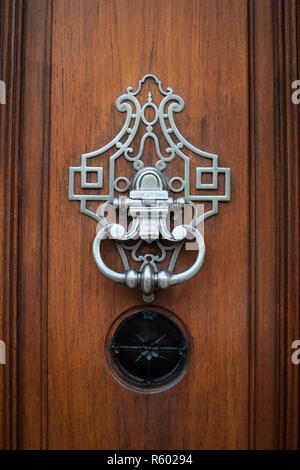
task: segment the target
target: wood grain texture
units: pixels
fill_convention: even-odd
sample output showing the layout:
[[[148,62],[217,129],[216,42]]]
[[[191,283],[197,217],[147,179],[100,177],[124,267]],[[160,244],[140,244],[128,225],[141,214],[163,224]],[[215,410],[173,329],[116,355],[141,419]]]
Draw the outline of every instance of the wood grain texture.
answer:
[[[250,369],[250,393],[252,397],[250,401],[250,430],[253,434],[249,434],[251,448],[276,448],[277,424],[276,393],[277,364],[276,347],[277,322],[278,318],[277,277],[276,269],[277,265],[277,257],[276,216],[277,212],[275,188],[276,172],[274,154],[274,124],[272,120],[275,115],[274,86],[274,54],[269,52],[274,50],[272,23],[272,1],[259,1],[250,3],[252,22],[249,29],[254,28],[251,47],[252,61],[250,72],[250,102],[249,107],[251,122],[250,142],[251,156],[250,164],[251,194],[251,203],[254,207],[249,210],[251,233],[251,269],[250,278],[254,279],[251,284],[250,307],[250,340],[252,357],[250,361],[253,370]]]
[[[174,1],[126,2],[90,1],[88,10],[83,1],[55,2],[53,14],[55,25],[53,32],[52,83],[51,146],[49,221],[49,372],[49,447],[96,448],[243,448],[247,446],[248,406],[248,340],[247,335],[248,309],[248,181],[247,2],[193,2]],[[149,396],[127,391],[116,382],[109,371],[103,354],[105,337],[111,322],[124,311],[141,303],[140,293],[129,291],[100,276],[91,258],[91,245],[95,231],[95,222],[79,214],[79,208],[67,200],[68,167],[75,164],[80,153],[105,145],[117,132],[124,117],[117,114],[113,105],[117,97],[130,85],[136,86],[138,78],[148,72],[154,73],[186,99],[186,109],[177,121],[183,135],[198,146],[220,154],[220,162],[232,168],[234,185],[231,204],[223,205],[219,215],[206,224],[207,253],[205,265],[198,276],[189,283],[159,294],[155,305],[170,309],[184,321],[193,338],[193,357],[188,373],[178,385],[166,392]],[[68,290],[61,291],[61,273]],[[198,136],[202,118],[204,135]],[[134,23],[134,35],[129,31]]]
[[[17,359],[18,341],[18,280],[19,204],[20,200],[19,185],[20,161],[20,140],[22,128],[22,102],[23,38],[24,25],[23,2],[10,1],[1,3],[1,74],[0,78],[6,83],[6,104],[0,104],[0,184],[1,188],[0,209],[0,238],[1,244],[0,255],[1,277],[0,302],[0,339],[6,343],[6,359],[7,365],[0,365],[0,449],[7,448],[15,449],[17,445],[17,399],[18,395],[17,382],[18,363]]]
[[[49,242],[48,231],[48,165],[50,160],[49,145],[50,100],[51,58],[52,2],[44,0],[26,1],[26,25],[24,61],[26,65],[23,88],[23,110],[25,118],[23,123],[22,144],[22,188],[19,250],[19,284],[19,331],[21,352],[18,380],[20,389],[18,417],[19,438],[18,445],[22,448],[38,448],[47,446],[47,297],[48,285],[47,278],[48,266],[47,247]]]
[[[278,264],[279,296],[278,362],[279,408],[279,421],[278,444],[279,448],[296,449],[300,447],[300,412],[299,408],[300,386],[300,370],[290,361],[292,342],[300,336],[299,289],[299,153],[300,142],[299,105],[292,104],[291,95],[292,89],[290,84],[300,76],[299,65],[300,39],[299,26],[300,1],[289,0],[279,2],[274,12],[276,28],[274,32],[278,54],[275,66],[275,72],[278,95],[276,118],[276,157],[278,172],[277,180],[278,190],[278,218],[279,248]]]
[[[299,336],[299,179],[299,112],[289,100],[290,83],[299,73],[299,29],[296,20],[300,2],[261,0],[151,0],[143,2],[136,0],[26,0],[24,8],[22,2],[8,1],[1,17],[6,26],[4,37],[10,38],[9,50],[19,68],[23,66],[22,81],[8,61],[4,60],[4,70],[14,76],[13,112],[7,113],[1,127],[1,138],[11,128],[0,152],[7,153],[1,187],[9,184],[4,200],[1,241],[3,248],[4,309],[1,322],[5,337],[10,332],[9,363],[2,376],[0,425],[3,432],[1,448],[121,449],[299,448],[299,370],[290,363],[290,343]],[[192,337],[193,351],[189,371],[179,384],[167,391],[151,396],[129,391],[114,380],[104,357],[105,337],[112,322],[124,311],[141,304],[140,294],[115,285],[99,273],[92,259],[91,246],[95,231],[95,221],[79,213],[79,204],[68,201],[68,167],[79,164],[81,153],[103,146],[115,136],[124,119],[114,107],[116,98],[146,73],[153,73],[185,99],[186,108],[176,121],[183,135],[199,148],[219,154],[220,164],[232,168],[232,202],[220,206],[219,214],[208,220],[205,226],[207,253],[204,265],[197,277],[187,283],[159,294],[154,305],[174,311],[185,324]],[[192,259],[193,253],[185,253],[179,265],[183,269]],[[114,258],[113,251],[108,247],[108,259]],[[13,224],[9,220],[9,213],[16,214]]]

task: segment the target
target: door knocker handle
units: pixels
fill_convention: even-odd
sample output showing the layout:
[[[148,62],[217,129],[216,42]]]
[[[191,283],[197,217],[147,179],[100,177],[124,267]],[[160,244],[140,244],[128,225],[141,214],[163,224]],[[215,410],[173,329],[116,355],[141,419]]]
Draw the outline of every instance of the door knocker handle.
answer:
[[[219,202],[230,200],[230,169],[218,167],[218,156],[203,151],[190,144],[181,134],[175,124],[173,115],[184,110],[184,101],[169,87],[164,91],[160,82],[152,73],[141,78],[136,92],[129,86],[126,94],[121,95],[116,102],[117,109],[127,115],[122,129],[110,143],[96,151],[82,154],[81,167],[70,167],[69,182],[69,200],[80,200],[81,212],[94,218],[98,223],[98,230],[93,243],[93,256],[98,269],[107,277],[132,289],[138,288],[142,290],[144,301],[149,302],[154,299],[154,292],[187,281],[197,274],[203,264],[205,255],[205,243],[200,228],[204,220],[218,212]],[[112,239],[116,246],[124,268],[123,272],[115,271],[104,262],[101,255],[101,243],[106,238]],[[192,240],[198,252],[196,259],[188,269],[178,273],[174,272],[176,261],[184,245]],[[159,92],[163,97],[157,106],[153,101],[150,91],[142,107],[137,97],[147,79],[152,79],[158,87]],[[108,194],[103,194],[103,166],[88,165],[89,159],[98,158],[107,152],[111,152],[108,160]],[[191,153],[202,159],[201,166],[194,167],[196,194],[190,193]],[[145,144],[148,139],[154,144],[153,166],[144,166]],[[121,158],[129,163],[129,175],[116,177],[116,161]],[[88,194],[76,194],[75,189],[75,174],[80,173],[80,189],[89,189]],[[144,133],[139,139],[138,151],[133,149],[133,143],[137,138],[137,131],[144,125]],[[174,174],[172,168],[176,167],[177,158],[183,167],[183,175]],[[218,185],[219,175],[223,176],[224,193],[220,194]],[[88,203],[97,201],[98,205],[97,210],[92,210]],[[93,172],[96,176],[96,181],[89,181],[88,176]],[[205,174],[211,178],[211,182],[202,182]],[[152,112],[152,117],[146,117],[148,107]],[[113,210],[114,218],[108,217],[109,210]],[[168,263],[167,267],[159,269],[161,263]],[[190,215],[186,221],[186,213]],[[132,263],[139,266],[133,268]],[[212,162],[208,167],[207,161]],[[207,202],[210,206],[207,210]]]
[[[197,274],[203,263],[205,255],[205,246],[203,237],[194,227],[181,225],[180,228],[193,235],[197,243],[198,251],[198,255],[193,265],[188,269],[180,273],[175,274],[163,269],[156,273],[150,263],[145,264],[141,271],[134,269],[130,269],[121,273],[113,270],[105,264],[101,256],[101,243],[103,239],[107,237],[110,231],[117,232],[121,226],[115,227],[113,223],[102,228],[95,237],[93,244],[93,253],[94,259],[99,270],[107,277],[114,281],[125,285],[131,289],[140,288],[146,299],[151,296],[156,289],[165,289],[171,286],[187,281]],[[118,242],[129,240],[125,233],[124,237],[117,237]],[[174,238],[174,242],[179,241]]]

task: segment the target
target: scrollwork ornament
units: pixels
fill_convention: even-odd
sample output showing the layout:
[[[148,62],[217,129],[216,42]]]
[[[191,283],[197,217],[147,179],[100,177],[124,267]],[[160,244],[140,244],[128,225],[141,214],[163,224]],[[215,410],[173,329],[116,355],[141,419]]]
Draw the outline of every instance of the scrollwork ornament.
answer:
[[[125,93],[116,100],[117,111],[125,114],[125,121],[121,130],[107,145],[91,152],[82,154],[80,167],[69,167],[69,199],[80,201],[80,211],[101,223],[94,242],[94,258],[99,269],[108,277],[129,287],[141,287],[145,301],[153,300],[155,288],[164,288],[175,283],[182,282],[199,270],[204,260],[204,240],[198,230],[199,224],[209,217],[218,213],[220,202],[230,201],[230,169],[219,167],[217,155],[203,151],[189,143],[182,135],[175,124],[174,114],[184,111],[184,100],[173,92],[171,87],[163,88],[160,80],[154,74],[147,74],[139,81],[136,91],[130,85]],[[197,267],[186,271],[186,276],[173,273],[177,259],[187,236],[195,239],[199,251]],[[123,274],[114,275],[114,271],[104,265],[98,254],[102,239],[108,236],[113,238],[125,269]],[[180,209],[185,205],[190,205],[194,213],[190,224],[177,227],[175,231],[170,232],[165,221],[174,201]],[[133,221],[129,230],[122,229],[115,224],[111,224],[105,214],[109,204],[117,210],[121,207],[126,207]],[[146,103],[140,103],[138,96],[147,79],[154,81],[162,98],[159,104],[154,102],[151,92],[148,92]],[[103,193],[103,167],[88,163],[100,158],[108,152],[108,193]],[[164,176],[165,169],[177,158],[183,161],[183,174],[173,176],[169,179]],[[152,139],[155,150],[152,167],[146,167],[143,160],[146,139]],[[191,153],[202,160],[202,164],[196,167],[195,195],[190,193]],[[116,163],[121,157],[133,167],[130,175],[116,175]],[[78,195],[75,191],[75,173],[81,174],[81,190],[89,190]],[[166,271],[159,271],[158,265],[166,260],[167,252],[172,253],[170,262]],[[216,193],[220,174],[224,178],[224,194]],[[134,151],[134,143],[140,128],[144,129],[137,151]],[[209,208],[198,214],[196,205],[209,203]],[[140,265],[138,272],[130,268],[129,254],[134,262]],[[143,241],[150,247],[145,254],[138,253]],[[97,173],[97,182],[88,182],[88,173]],[[94,211],[89,207],[89,202],[97,201],[101,207]],[[202,183],[204,173],[210,175],[212,183]],[[153,119],[146,118],[146,111],[151,107]],[[143,181],[144,186],[138,187],[136,175]],[[154,254],[152,249],[154,245],[160,254]],[[179,194],[183,194],[181,198],[172,199]],[[165,149],[161,137],[163,134]],[[164,239],[168,241],[169,245],[164,243]],[[132,239],[137,241],[132,245]]]

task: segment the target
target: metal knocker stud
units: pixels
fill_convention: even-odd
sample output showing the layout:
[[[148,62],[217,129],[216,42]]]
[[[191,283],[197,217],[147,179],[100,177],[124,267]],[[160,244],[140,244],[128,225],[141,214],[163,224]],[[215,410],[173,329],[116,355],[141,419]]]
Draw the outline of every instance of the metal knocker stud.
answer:
[[[193,146],[181,135],[174,122],[174,114],[184,110],[184,102],[169,86],[165,91],[156,76],[149,74],[140,79],[136,92],[132,87],[127,87],[127,93],[120,96],[115,103],[119,112],[126,113],[124,126],[117,136],[106,146],[90,153],[82,154],[81,166],[69,168],[69,200],[80,200],[81,212],[94,218],[98,223],[98,228],[93,244],[93,256],[99,270],[107,277],[132,289],[142,289],[144,301],[151,302],[157,289],[165,289],[188,280],[197,274],[203,264],[205,255],[205,243],[199,227],[206,218],[218,213],[218,201],[230,201],[230,169],[218,167],[218,155],[205,152]],[[101,244],[106,237],[115,243],[125,269],[121,272],[115,271],[103,261],[101,253]],[[193,265],[183,272],[174,273],[175,264],[184,244],[193,241],[198,253]],[[136,97],[147,79],[154,80],[162,97],[159,105],[154,103],[150,91],[146,101],[142,106]],[[108,194],[103,194],[103,166],[88,165],[88,161],[99,158],[110,151]],[[190,159],[186,151],[202,158],[202,165],[195,168],[195,194],[190,194]],[[146,139],[152,139],[154,145],[153,166],[144,166],[143,158]],[[131,170],[129,175],[115,175],[115,163],[120,157],[130,163]],[[182,160],[184,169],[183,175],[172,174],[172,163],[178,158]],[[89,189],[88,194],[75,194],[75,173],[80,173],[81,189]],[[145,131],[140,139],[137,153],[135,155],[132,145],[141,125]],[[224,194],[217,193],[219,173],[224,175]],[[89,201],[98,201],[99,206],[95,212],[88,207]],[[88,173],[96,174],[96,182],[88,181]],[[146,116],[147,107],[153,110],[151,121]],[[211,182],[202,182],[204,174],[210,175]],[[160,264],[168,262],[167,269],[159,269]],[[175,220],[172,226],[171,217],[175,213]],[[207,211],[204,203],[211,203]],[[140,266],[132,267],[132,262]],[[212,162],[209,167],[207,161]]]

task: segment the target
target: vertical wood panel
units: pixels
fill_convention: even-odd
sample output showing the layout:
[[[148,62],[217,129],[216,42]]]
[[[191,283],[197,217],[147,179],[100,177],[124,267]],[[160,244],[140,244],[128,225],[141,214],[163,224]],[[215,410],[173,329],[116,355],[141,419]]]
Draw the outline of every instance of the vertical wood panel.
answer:
[[[299,318],[299,121],[298,110],[291,102],[291,83],[299,71],[299,26],[297,30],[297,11],[300,3],[294,0],[270,2],[262,0],[249,1],[249,66],[250,88],[250,185],[252,195],[250,211],[251,229],[251,297],[250,322],[250,361],[249,448],[299,448],[299,369],[291,363],[291,343],[299,334],[300,325]]]
[[[275,115],[274,100],[274,70],[272,16],[272,1],[250,1],[251,14],[253,20],[254,36],[250,45],[253,49],[250,53],[253,57],[250,91],[253,87],[250,104],[252,121],[250,123],[252,130],[250,136],[253,140],[250,145],[254,158],[250,162],[251,171],[250,177],[255,180],[255,184],[251,186],[253,196],[251,200],[255,207],[250,212],[253,224],[251,235],[255,241],[251,244],[252,252],[252,267],[255,285],[253,294],[251,314],[255,316],[251,318],[251,346],[255,349],[252,353],[252,362],[253,372],[251,376],[252,384],[250,390],[253,394],[251,406],[252,420],[250,441],[255,448],[276,448],[277,413],[276,404],[276,382],[277,378],[276,369],[276,336],[278,316],[277,279],[276,268],[277,264],[276,225],[277,215],[276,211],[275,184],[276,170],[274,156],[274,123],[273,119]]]
[[[243,1],[155,1],[143,2],[131,1],[90,1],[88,10],[84,1],[55,2],[53,40],[50,193],[49,302],[49,447],[125,448],[246,448],[248,439],[248,149],[247,3]],[[91,257],[91,246],[95,231],[95,223],[79,213],[79,206],[67,200],[68,167],[79,162],[80,154],[106,144],[116,133],[123,119],[114,108],[115,99],[130,85],[136,86],[138,78],[150,71],[161,78],[164,86],[170,86],[185,99],[186,109],[177,119],[180,130],[191,142],[205,150],[220,153],[220,164],[231,167],[233,176],[232,203],[220,206],[220,214],[206,223],[207,254],[205,264],[197,277],[188,283],[157,295],[156,305],[173,310],[185,323],[193,338],[193,357],[189,371],[183,381],[169,391],[150,396],[129,392],[116,383],[108,369],[104,356],[104,340],[111,322],[125,310],[141,303],[140,293],[130,291],[109,281],[98,272]],[[187,264],[193,254],[183,253]]]
[[[46,447],[47,417],[47,350],[46,311],[47,305],[47,245],[48,241],[47,218],[48,197],[47,192],[49,151],[48,147],[49,121],[51,117],[49,108],[50,86],[51,14],[51,2],[44,0],[28,0],[25,4],[25,53],[24,57],[25,65],[23,80],[23,109],[24,117],[22,129],[22,144],[20,166],[21,179],[19,249],[19,281],[18,304],[19,353],[18,388],[18,446],[25,449]]]
[[[285,42],[288,51],[285,55],[286,59],[286,106],[287,132],[285,136],[287,151],[287,176],[288,208],[287,223],[289,236],[287,247],[286,267],[288,274],[287,290],[282,294],[287,296],[288,306],[286,313],[286,325],[287,347],[289,351],[292,342],[296,339],[300,339],[300,306],[299,295],[300,287],[299,283],[300,275],[300,250],[299,243],[300,239],[299,220],[300,195],[299,190],[300,173],[299,162],[300,140],[300,122],[299,113],[300,107],[291,103],[289,88],[291,82],[300,77],[300,25],[299,21],[300,11],[300,3],[296,0],[290,0],[285,6]],[[287,386],[284,415],[286,419],[286,426],[284,430],[284,447],[290,449],[300,449],[300,368],[292,364],[288,357],[287,376]]]
[[[278,445],[281,449],[296,449],[300,447],[300,412],[299,408],[300,392],[300,368],[291,362],[292,344],[294,340],[300,338],[299,289],[299,155],[300,140],[299,105],[292,104],[291,95],[293,91],[291,85],[294,80],[299,79],[299,56],[300,48],[299,25],[299,0],[279,1],[274,11],[276,28],[274,34],[278,59],[275,64],[275,74],[278,92],[276,130],[276,134],[278,170],[279,174],[277,178],[278,192],[279,260],[279,287],[280,291],[279,306],[278,355],[279,416]]]
[[[17,311],[18,293],[18,251],[19,209],[19,179],[22,102],[23,41],[24,19],[22,1],[8,1],[1,3],[1,74],[0,79],[6,83],[6,104],[0,104],[1,127],[0,132],[0,185],[1,189],[0,208],[0,240],[1,244],[0,255],[1,277],[0,302],[1,306],[0,315],[0,339],[6,343],[6,365],[0,365],[0,449],[15,449],[17,445],[17,357],[18,315]]]

